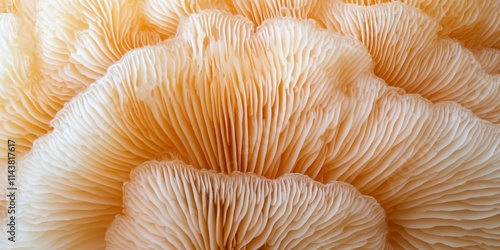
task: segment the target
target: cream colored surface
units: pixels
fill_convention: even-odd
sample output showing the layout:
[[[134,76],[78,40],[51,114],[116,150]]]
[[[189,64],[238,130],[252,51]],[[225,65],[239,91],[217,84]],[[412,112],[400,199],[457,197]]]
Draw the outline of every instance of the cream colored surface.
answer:
[[[243,1],[123,1],[119,0],[65,1],[41,0],[24,2],[0,1],[0,143],[6,144],[7,138],[17,140],[19,165],[18,244],[6,246],[15,249],[105,249],[105,232],[119,213],[121,218],[132,218],[123,209],[123,184],[129,181],[129,172],[147,160],[179,160],[195,168],[179,167],[197,177],[207,174],[199,169],[210,169],[217,180],[239,178],[277,184],[284,179],[272,180],[291,173],[304,175],[298,179],[313,186],[330,185],[350,186],[348,193],[373,197],[385,213],[383,244],[396,249],[494,249],[500,247],[500,184],[500,140],[498,86],[499,6],[491,2],[459,1],[420,1],[376,4],[370,1],[356,1],[365,6],[334,1],[264,0],[251,3]],[[194,233],[197,240],[231,245],[234,241],[222,241]],[[156,187],[173,188],[178,184],[159,181]],[[6,148],[0,147],[0,159],[5,163]],[[1,235],[0,244],[6,245],[6,237]],[[348,215],[338,219],[351,221]],[[357,212],[356,204],[347,202]]]

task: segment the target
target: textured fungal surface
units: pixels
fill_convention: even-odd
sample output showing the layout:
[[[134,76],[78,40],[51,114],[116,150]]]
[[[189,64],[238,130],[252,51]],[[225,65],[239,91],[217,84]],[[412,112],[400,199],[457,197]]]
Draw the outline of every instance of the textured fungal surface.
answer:
[[[311,248],[348,249],[500,249],[500,2],[492,0],[479,1],[301,0],[147,0],[135,1],[113,0],[0,0],[0,168],[1,246],[10,249],[204,249]],[[11,217],[8,194],[8,140],[16,141],[16,243],[8,239],[6,226]]]
[[[180,162],[150,162],[136,168],[131,174],[131,181],[124,186],[124,215],[119,215],[109,228],[106,236],[109,249],[122,249],[126,248],[149,249],[171,248],[176,249],[273,249],[294,248],[307,249],[314,248],[347,249],[352,248],[383,249],[386,241],[385,212],[373,198],[361,195],[354,187],[342,182],[332,182],[325,185],[314,181],[302,175],[288,174],[275,180],[270,180],[248,173],[235,173],[227,175],[197,170]]]

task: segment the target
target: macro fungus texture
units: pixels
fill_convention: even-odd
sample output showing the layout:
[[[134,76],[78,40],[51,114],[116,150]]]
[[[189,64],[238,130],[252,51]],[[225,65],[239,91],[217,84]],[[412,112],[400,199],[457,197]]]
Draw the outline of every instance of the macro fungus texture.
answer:
[[[143,248],[159,249],[164,248],[185,249],[309,249],[320,247],[331,249],[352,249],[356,248],[383,249],[386,241],[386,233],[385,212],[373,198],[361,195],[354,187],[342,182],[331,182],[325,185],[314,181],[302,175],[288,174],[274,180],[247,173],[235,173],[228,175],[195,169],[180,162],[148,162],[132,170],[130,182],[124,186],[124,215],[117,216],[108,230],[106,237],[109,249]]]
[[[2,29],[1,39],[2,68],[0,68],[1,90],[0,109],[3,126],[0,134],[3,145],[9,136],[17,138],[18,151],[24,152],[30,149],[34,140],[48,131],[50,121],[66,102],[87,87],[106,72],[109,66],[118,60],[126,51],[161,41],[159,35],[145,28],[140,15],[140,1],[125,1],[79,0],[63,1],[51,0],[49,1],[26,1],[11,1],[11,8],[13,13],[1,14],[0,20]],[[14,12],[27,13],[21,10],[32,8],[36,5],[36,23]],[[1,157],[5,157],[6,151],[2,146]]]
[[[462,46],[461,42],[448,37],[442,38],[438,36],[438,31],[443,28],[435,20],[431,19],[423,12],[408,5],[400,3],[383,4],[367,7],[333,2],[323,8],[322,18],[328,30],[351,35],[362,41],[370,52],[375,63],[375,73],[390,85],[402,88],[411,93],[417,93],[434,102],[453,101],[472,111],[481,118],[496,123],[500,123],[500,75],[489,74],[470,50]]]
[[[499,49],[487,48],[483,48],[485,49],[472,50],[476,59],[487,73],[496,75],[500,74],[500,51]]]
[[[0,201],[2,226],[0,245],[12,249],[225,249],[230,248],[311,249],[496,249],[500,247],[500,16],[499,1],[438,1],[422,0],[392,1],[208,0],[138,1],[110,0],[26,1],[0,0],[0,143],[6,146],[8,139],[17,141],[17,173],[16,243],[7,240],[6,225],[7,148],[1,147]]]

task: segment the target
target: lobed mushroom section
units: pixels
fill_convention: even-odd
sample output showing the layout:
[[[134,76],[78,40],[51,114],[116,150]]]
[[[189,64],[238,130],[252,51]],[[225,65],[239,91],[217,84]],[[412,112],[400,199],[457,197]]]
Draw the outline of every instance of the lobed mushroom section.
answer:
[[[6,1],[4,9],[10,13],[0,14],[0,24],[2,28],[0,51],[2,55],[0,71],[0,116],[3,125],[0,130],[0,143],[6,144],[7,137],[17,140],[18,152],[25,152],[30,149],[34,140],[51,129],[49,123],[64,104],[96,80],[104,75],[108,68],[130,50],[139,47],[160,42],[160,36],[155,32],[148,30],[142,18],[140,1],[84,0],[59,1],[55,0],[25,0],[13,2]],[[0,147],[1,158],[6,154],[5,148]]]
[[[322,9],[321,18],[328,30],[354,36],[365,44],[375,62],[375,73],[390,85],[402,88],[411,93],[417,93],[434,102],[452,101],[460,104],[470,110],[483,119],[496,123],[500,123],[500,75],[490,75],[485,69],[491,63],[485,62],[482,66],[471,51],[463,47],[461,42],[448,38],[442,38],[437,34],[442,28],[439,23],[417,9],[402,3],[395,3],[367,6],[350,5],[337,2],[333,2]]]
[[[36,91],[31,92],[30,90],[40,77],[37,71],[34,56],[33,29],[21,16],[10,13],[0,13],[0,55],[0,103],[0,143],[6,146],[8,139],[16,139],[17,147],[20,151],[27,151],[35,139],[46,132],[50,118],[43,115],[49,109],[40,101]],[[0,159],[2,163],[6,163],[7,159],[7,147],[3,145],[0,149]]]
[[[497,54],[500,47],[500,24],[498,12],[500,2],[495,0],[473,1],[449,1],[409,0],[393,2],[386,0],[332,0],[320,1],[288,0],[284,1],[268,0],[249,1],[235,0],[177,0],[171,1],[149,0],[135,1],[97,0],[81,1],[27,0],[23,1],[1,0],[0,7],[0,15],[12,15],[24,27],[14,29],[6,28],[2,36],[15,36],[3,45],[30,42],[18,54],[20,46],[13,50],[11,46],[0,47],[0,52],[9,59],[0,63],[5,71],[0,77],[2,88],[9,90],[0,93],[0,115],[4,125],[0,129],[1,140],[8,136],[17,138],[20,152],[27,152],[35,139],[51,130],[50,121],[65,103],[102,76],[110,66],[128,51],[138,47],[154,44],[174,36],[180,19],[205,9],[218,9],[245,16],[259,26],[266,18],[285,17],[316,20],[319,27],[328,26],[333,31],[358,37],[368,46],[376,62],[376,73],[391,85],[404,88],[409,92],[423,95],[433,102],[450,101],[457,102],[470,109],[483,119],[499,123],[498,92],[499,79],[496,72],[489,69],[497,60],[479,55],[474,57],[464,47],[474,51],[489,49],[488,54]],[[386,15],[391,20],[407,20],[398,26],[395,21],[389,22],[377,20]],[[354,29],[344,29],[332,28],[332,21]],[[478,65],[477,61],[486,67],[483,73]],[[394,10],[406,5],[404,12]],[[399,41],[395,46],[385,40]],[[15,38],[19,32],[26,34],[21,37]],[[422,35],[424,41],[414,40]],[[364,29],[379,25],[377,29]],[[6,153],[0,148],[1,157]],[[5,26],[11,21],[2,21]]]
[[[500,16],[497,11],[500,7],[500,2],[493,0],[486,0],[482,1],[468,0],[455,1],[445,0],[400,0],[396,1],[386,0],[328,0],[329,3],[337,3],[341,2],[365,6],[373,6],[387,4],[393,2],[397,3],[401,2],[420,10],[439,23],[442,28],[439,32],[440,37],[449,37],[461,41],[464,46],[468,48],[478,49],[483,47],[500,48],[500,39],[498,35],[500,34]]]
[[[387,214],[387,242],[394,248],[489,248],[500,246],[500,228],[492,223],[498,220],[500,145],[500,127],[479,118],[457,104],[448,102],[433,104],[420,96],[406,94],[400,89],[390,87],[374,75],[370,55],[362,43],[351,37],[342,36],[317,27],[314,22],[292,18],[266,19],[259,28],[246,18],[214,10],[194,14],[180,22],[177,36],[156,45],[134,50],[127,54],[100,79],[65,105],[52,122],[53,131],[38,139],[30,152],[23,157],[19,174],[20,191],[19,232],[21,242],[17,246],[57,249],[93,249],[105,247],[104,234],[122,207],[122,186],[132,169],[148,160],[178,159],[196,169],[209,169],[221,174],[209,174],[225,180],[232,178],[222,176],[235,172],[252,173],[248,180],[260,179],[253,175],[274,179],[290,173],[305,174],[300,179],[309,182],[348,182],[364,195],[374,197]],[[206,175],[191,168],[192,175]],[[234,243],[207,238],[221,244]]]
[[[108,229],[106,237],[108,249],[259,249],[311,249],[316,248],[339,249],[385,249],[386,233],[385,212],[373,198],[361,195],[354,187],[342,182],[318,183],[302,175],[288,174],[274,180],[247,173],[234,173],[227,175],[193,168],[179,161],[147,162],[131,171],[131,180],[124,187],[124,215],[118,215]]]
[[[0,0],[0,144],[14,138],[18,146],[18,242],[9,244],[2,228],[0,245],[13,249],[97,249],[108,248],[259,248],[478,249],[500,249],[500,125],[499,75],[500,69],[500,2],[492,0],[477,1],[379,0],[278,1],[210,0],[135,1],[113,0],[28,0],[24,1]],[[6,186],[5,147],[0,147],[0,187]],[[5,228],[5,189],[0,190],[0,217]],[[228,218],[236,219],[228,227]],[[273,217],[272,212],[285,210]]]
[[[474,55],[477,61],[481,64],[486,73],[497,75],[500,74],[500,51],[499,49],[487,48],[482,48],[484,49],[471,50]]]

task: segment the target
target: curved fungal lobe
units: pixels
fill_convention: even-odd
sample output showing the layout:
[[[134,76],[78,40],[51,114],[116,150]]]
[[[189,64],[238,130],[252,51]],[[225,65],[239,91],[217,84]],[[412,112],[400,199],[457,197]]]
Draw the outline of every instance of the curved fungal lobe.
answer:
[[[228,175],[196,169],[180,162],[165,161],[145,163],[132,171],[130,182],[126,183],[124,189],[124,215],[118,215],[107,231],[107,248],[112,249],[132,248],[137,249],[320,249],[384,249],[387,232],[384,211],[373,198],[361,195],[354,187],[346,183],[336,182],[325,184],[318,183],[303,175],[291,174],[272,180],[246,173],[233,173]]]
[[[353,38],[336,34],[318,27],[314,22],[289,18],[266,19],[258,28],[246,18],[210,9],[182,20],[176,37],[157,45],[135,50],[127,54],[100,79],[66,105],[52,122],[54,130],[36,141],[32,150],[23,159],[19,173],[21,207],[19,221],[22,238],[21,246],[49,248],[80,248],[91,249],[105,247],[104,232],[122,208],[122,187],[132,169],[147,160],[178,159],[196,169],[209,169],[221,174],[247,172],[268,178],[276,178],[291,173],[303,174],[322,183],[337,181],[349,183],[361,193],[375,198],[386,213],[389,234],[388,241],[394,248],[482,247],[489,248],[500,245],[498,225],[490,224],[499,218],[500,132],[498,125],[482,120],[460,105],[448,102],[434,104],[418,95],[406,95],[402,90],[389,87],[374,74],[370,55],[362,43]]]

